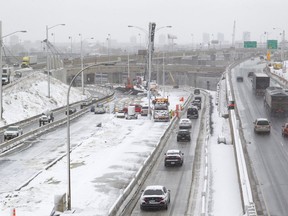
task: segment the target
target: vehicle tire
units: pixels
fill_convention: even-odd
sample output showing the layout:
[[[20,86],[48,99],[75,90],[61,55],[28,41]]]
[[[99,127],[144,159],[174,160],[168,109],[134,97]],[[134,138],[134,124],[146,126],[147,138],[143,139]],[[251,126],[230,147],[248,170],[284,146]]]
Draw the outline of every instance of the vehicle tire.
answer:
[[[165,205],[165,210],[168,210],[168,204]]]

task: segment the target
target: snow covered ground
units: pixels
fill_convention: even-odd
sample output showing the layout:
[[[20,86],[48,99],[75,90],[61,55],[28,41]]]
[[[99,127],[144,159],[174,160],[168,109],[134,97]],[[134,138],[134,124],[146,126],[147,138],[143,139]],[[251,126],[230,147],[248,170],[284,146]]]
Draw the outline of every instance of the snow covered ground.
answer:
[[[106,114],[101,117],[102,127],[95,127],[92,132],[84,134],[85,139],[71,152],[72,207],[75,211],[74,216],[106,215],[111,207],[123,190],[123,185],[127,184],[149,154],[167,127],[168,123],[155,123],[144,117],[134,120],[116,119],[113,114]],[[209,194],[209,214],[216,216],[242,215],[242,209],[233,148],[230,135],[228,121],[221,117],[227,106],[224,96],[225,92],[223,80],[220,84],[219,104],[215,107],[217,92],[210,92],[213,98],[214,109],[212,114],[213,132],[209,139],[210,173]],[[65,158],[49,169],[45,170],[25,187],[19,191],[0,194],[0,216],[10,216],[12,209],[16,210],[16,216],[49,215],[54,205],[54,196],[58,194],[64,194],[67,190],[66,160]],[[38,74],[33,77],[32,83],[20,82],[8,92],[4,92],[4,111],[3,115],[7,123],[15,122],[42,112],[43,108],[55,108],[66,104],[66,98],[67,86],[51,78],[51,99],[46,98],[47,84],[45,75]],[[171,107],[175,107],[181,96],[186,100],[191,92],[179,89],[166,88],[165,96],[169,95]],[[84,99],[81,91],[72,90],[71,102]],[[227,144],[217,144],[218,135],[226,136]],[[90,122],[88,118],[82,121]]]
[[[67,85],[56,79],[50,78],[50,88],[51,98],[47,98],[48,92],[48,85],[47,76],[39,71],[35,72],[30,74],[21,79],[18,79],[11,83],[11,87],[7,88],[5,87],[3,91],[3,121],[0,121],[0,126],[7,124],[11,124],[18,121],[40,114],[44,111],[48,109],[54,109],[58,107],[66,106],[67,96]],[[80,89],[72,88],[70,94],[70,103],[83,100],[91,95],[82,95],[81,91]]]

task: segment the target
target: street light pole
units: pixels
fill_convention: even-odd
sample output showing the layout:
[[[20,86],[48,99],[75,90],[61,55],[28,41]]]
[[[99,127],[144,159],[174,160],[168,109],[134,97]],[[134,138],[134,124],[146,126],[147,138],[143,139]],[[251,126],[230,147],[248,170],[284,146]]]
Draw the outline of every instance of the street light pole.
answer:
[[[112,35],[108,34],[107,41],[107,49],[108,61],[110,61],[110,44],[111,36]]]
[[[72,36],[69,36],[70,42],[70,57],[72,60]]]
[[[84,66],[83,51],[83,40],[85,40],[89,38],[82,39],[82,34],[79,34],[79,35],[81,38],[81,70],[83,70]],[[81,78],[81,84],[82,92],[83,96],[85,94],[84,85],[84,74],[82,71]],[[95,39],[92,37],[90,38],[88,39]]]
[[[0,120],[4,119],[3,118],[3,95],[2,82],[3,66],[2,56],[3,42],[3,38],[4,38],[11,35],[15,34],[19,32],[25,33],[27,32],[26,30],[20,31],[16,31],[4,36],[2,36],[2,21],[0,21]]]
[[[48,42],[49,29],[51,29],[57,26],[61,26],[59,25],[65,26],[65,24],[58,24],[51,27],[48,27],[48,25],[46,25],[46,65],[48,80],[48,98],[50,98],[50,65],[49,61],[48,48],[48,44],[49,40]]]
[[[68,88],[67,97],[67,104],[66,108],[67,116],[67,179],[68,183],[67,196],[67,210],[71,210],[71,181],[70,162],[70,114],[69,112],[70,108],[70,104],[69,100],[70,96],[70,91],[73,83],[80,73],[82,73],[89,68],[102,65],[109,66],[109,65],[113,65],[118,62],[101,62],[103,63],[99,63],[91,65],[90,65],[80,70],[72,79]]]
[[[154,40],[155,32],[159,31],[160,29],[167,28],[172,28],[172,26],[163,26],[156,29],[155,30],[156,24],[154,23],[149,23],[149,32],[146,30],[138,26],[128,25],[128,27],[133,27],[138,29],[142,31],[146,34],[146,37],[148,34],[148,90],[147,94],[148,100],[148,118],[151,119],[151,113],[150,115],[151,110],[150,97],[151,97],[150,84],[151,79],[152,61],[152,55],[154,43]]]
[[[151,80],[152,62],[152,55],[153,49],[154,37],[156,24],[154,23],[149,23],[149,27],[148,44],[148,118],[151,119],[151,85]]]

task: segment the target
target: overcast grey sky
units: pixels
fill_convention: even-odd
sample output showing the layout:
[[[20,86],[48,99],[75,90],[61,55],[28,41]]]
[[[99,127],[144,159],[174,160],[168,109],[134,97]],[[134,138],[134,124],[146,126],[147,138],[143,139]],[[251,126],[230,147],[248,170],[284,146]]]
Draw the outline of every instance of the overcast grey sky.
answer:
[[[27,30],[27,34],[19,34],[20,40],[41,40],[45,39],[45,31],[46,25],[51,26],[64,22],[67,26],[59,26],[49,30],[49,34],[54,33],[56,42],[69,42],[69,36],[80,40],[79,33],[85,38],[93,37],[100,42],[104,42],[110,33],[112,39],[121,42],[128,42],[131,36],[136,36],[140,33],[144,38],[144,33],[134,28],[127,28],[128,25],[138,26],[148,30],[148,26],[149,22],[155,22],[157,27],[169,25],[174,26],[170,29],[162,29],[156,34],[172,34],[178,37],[175,42],[180,44],[192,42],[192,33],[194,36],[194,42],[202,42],[202,32],[213,34],[215,39],[218,32],[224,33],[225,40],[232,41],[232,36],[234,19],[236,22],[236,40],[242,39],[243,30],[251,32],[251,39],[259,41],[261,36],[265,31],[270,33],[270,37],[279,38],[280,30],[273,30],[274,26],[288,31],[288,0],[176,0],[84,0],[0,0],[0,19],[2,22],[2,36],[18,30]]]

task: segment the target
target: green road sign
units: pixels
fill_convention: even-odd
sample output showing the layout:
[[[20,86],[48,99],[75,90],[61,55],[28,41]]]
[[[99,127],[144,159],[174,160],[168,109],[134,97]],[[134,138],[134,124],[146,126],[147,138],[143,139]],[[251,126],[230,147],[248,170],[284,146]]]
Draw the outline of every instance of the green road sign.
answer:
[[[244,41],[244,48],[257,48],[257,42],[255,41]]]
[[[278,47],[278,41],[276,40],[267,40],[267,49],[277,49]]]

